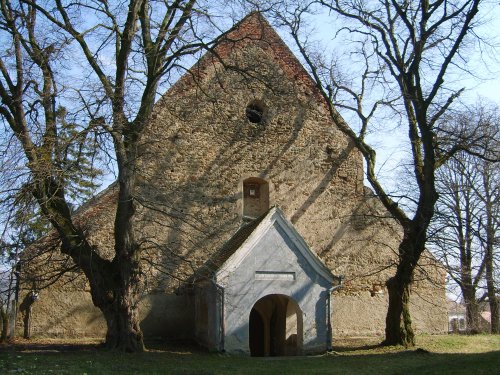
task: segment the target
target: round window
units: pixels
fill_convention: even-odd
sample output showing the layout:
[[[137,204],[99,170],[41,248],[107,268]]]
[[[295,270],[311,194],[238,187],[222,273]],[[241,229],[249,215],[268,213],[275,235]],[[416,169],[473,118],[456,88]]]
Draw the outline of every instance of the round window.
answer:
[[[255,100],[251,102],[250,102],[246,108],[246,111],[245,111],[247,119],[252,123],[258,124],[257,123],[262,123],[264,116],[265,108],[264,104],[261,101]]]

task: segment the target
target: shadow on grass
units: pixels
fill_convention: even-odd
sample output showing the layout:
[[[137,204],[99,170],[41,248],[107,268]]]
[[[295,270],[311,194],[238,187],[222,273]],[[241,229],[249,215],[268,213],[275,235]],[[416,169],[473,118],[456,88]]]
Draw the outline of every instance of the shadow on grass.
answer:
[[[380,348],[384,348],[382,344],[367,344],[369,345],[349,346],[333,346],[332,348],[333,352],[337,352],[339,353],[346,352],[350,352],[363,351],[376,349]]]
[[[25,340],[22,341],[16,340],[14,341],[10,341],[0,344],[0,352],[4,351],[19,352],[78,352],[95,351],[104,349],[104,343],[54,343],[40,342]]]
[[[430,352],[421,349],[411,350],[399,350],[393,347],[391,352],[381,352],[379,346],[363,345],[358,348],[351,347],[350,352],[343,346],[341,352],[316,356],[283,357],[276,361],[265,358],[257,358],[242,356],[230,356],[204,352],[197,347],[189,345],[181,346],[170,345],[162,346],[144,353],[128,354],[99,350],[99,345],[85,345],[35,344],[30,346],[24,345],[9,345],[10,350],[0,351],[0,374],[35,374],[83,374],[173,374],[210,375],[257,374],[261,375],[274,374],[403,374],[497,374],[500,367],[500,350],[482,353],[461,353],[445,354]]]
[[[4,351],[19,352],[77,352],[96,351],[109,352],[102,340],[90,340],[90,342],[79,341],[71,342],[53,340],[53,341],[42,341],[26,339],[15,339],[0,344],[0,352]],[[146,352],[159,352],[199,354],[208,353],[208,351],[191,340],[177,340],[151,339],[145,339]]]

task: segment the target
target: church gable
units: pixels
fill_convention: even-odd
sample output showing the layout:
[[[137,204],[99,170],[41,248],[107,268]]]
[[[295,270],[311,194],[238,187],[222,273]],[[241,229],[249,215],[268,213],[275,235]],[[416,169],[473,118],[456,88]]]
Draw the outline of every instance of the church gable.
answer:
[[[265,18],[258,12],[252,12],[219,37],[213,49],[207,53],[182,77],[173,86],[160,101],[167,100],[166,97],[182,95],[185,91],[194,88],[200,88],[203,81],[211,78],[216,72],[220,73],[220,69],[238,72],[247,84],[252,84],[252,81],[260,81],[264,82],[271,77],[270,73],[264,78],[262,69],[264,60],[270,60],[272,65],[278,67],[285,80],[299,83],[306,94],[310,96],[314,95],[319,104],[326,105],[314,82],[302,65]],[[255,60],[255,55],[249,59],[250,51],[254,51],[259,50],[265,54],[260,60]],[[219,81],[219,85],[224,84]]]

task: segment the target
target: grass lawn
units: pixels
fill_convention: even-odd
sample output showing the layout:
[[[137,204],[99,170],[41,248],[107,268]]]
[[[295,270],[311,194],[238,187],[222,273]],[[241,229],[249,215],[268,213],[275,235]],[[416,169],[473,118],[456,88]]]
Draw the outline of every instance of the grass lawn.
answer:
[[[243,374],[430,374],[500,374],[500,336],[481,335],[472,337],[452,335],[448,336],[419,336],[417,349],[407,350],[400,347],[378,347],[373,340],[361,339],[337,343],[334,353],[315,356],[293,357],[254,358],[213,354],[187,348],[173,348],[152,349],[144,353],[136,354],[122,354],[96,349],[95,345],[81,345],[44,342],[22,343],[0,347],[0,374],[172,374],[176,375]]]

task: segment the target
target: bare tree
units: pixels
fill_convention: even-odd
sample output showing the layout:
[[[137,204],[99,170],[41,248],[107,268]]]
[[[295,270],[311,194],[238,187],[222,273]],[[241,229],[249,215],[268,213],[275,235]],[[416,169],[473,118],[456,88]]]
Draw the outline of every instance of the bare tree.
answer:
[[[437,186],[440,196],[436,206],[436,213],[432,221],[428,244],[433,248],[434,252],[446,267],[447,271],[451,278],[460,288],[466,308],[467,331],[471,333],[476,333],[480,331],[480,301],[478,296],[484,276],[485,266],[485,253],[479,237],[479,228],[481,224],[481,203],[475,191],[482,179],[476,165],[477,161],[470,155],[460,153],[453,159],[447,162],[437,173]]]
[[[403,230],[403,238],[398,251],[399,258],[395,275],[387,281],[389,300],[384,343],[388,345],[399,344],[414,346],[414,336],[409,307],[411,285],[415,268],[425,248],[428,228],[434,213],[434,207],[438,197],[435,172],[443,163],[460,150],[472,148],[475,138],[467,132],[457,135],[454,143],[446,148],[437,148],[436,125],[463,90],[445,86],[446,79],[462,58],[460,53],[469,38],[476,38],[472,32],[482,0],[447,1],[403,1],[389,0],[367,1],[317,1],[306,2],[286,2],[282,5],[275,4],[267,8],[280,24],[288,28],[316,84],[328,106],[331,116],[342,131],[350,137],[365,158],[367,179],[384,206],[400,224]],[[411,212],[402,208],[404,194],[392,192],[382,184],[377,175],[376,152],[367,140],[380,109],[385,115],[383,122],[394,128],[404,124],[407,128],[407,138],[402,144],[411,156],[412,173],[417,191]],[[343,80],[336,65],[328,62],[328,56],[314,48],[311,32],[305,29],[311,13],[335,16],[339,27],[332,26],[331,36],[341,36],[344,44],[347,40],[354,45],[364,67],[358,77],[359,85]],[[351,111],[357,115],[360,125],[355,132],[338,113],[337,108]]]
[[[499,282],[500,284],[499,275],[500,262],[498,250],[499,246],[500,216],[500,173],[498,165],[483,161],[480,167],[482,172],[483,181],[481,199],[484,206],[483,218],[481,222],[484,235],[482,237],[485,250],[485,273],[487,293],[491,316],[491,333],[496,334],[500,333],[500,328],[499,317],[500,313],[499,298],[500,291]]]
[[[494,275],[498,271],[496,250],[498,246],[499,214],[499,168],[498,164],[484,158],[461,151],[440,168],[437,173],[437,187],[440,195],[431,227],[430,242],[446,266],[451,277],[460,288],[466,306],[468,331],[472,333],[480,331],[480,306],[482,301],[489,300],[492,317],[492,333],[498,325],[498,281]],[[456,134],[461,134],[465,129],[476,134],[476,139],[480,140],[486,156],[494,157],[499,148],[498,134],[500,130],[497,106],[483,103],[443,116],[438,129],[439,143],[449,146],[455,143]]]
[[[12,268],[11,263],[8,258],[9,258],[10,252],[7,244],[0,240],[0,316],[1,320],[0,337],[0,342],[4,342],[9,338],[10,328],[9,330],[11,313],[14,307],[13,305],[14,297],[16,290],[15,286],[16,284],[14,269]]]
[[[485,274],[487,293],[486,293],[489,304],[491,316],[491,333],[496,334],[500,333],[500,308],[499,303],[500,285],[500,255],[498,250],[500,238],[499,234],[500,230],[500,167],[498,163],[493,163],[487,160],[478,160],[478,168],[482,177],[482,183],[477,187],[476,192],[479,197],[483,207],[480,223],[481,236],[480,236],[483,247],[485,250]],[[496,152],[499,148],[498,139],[498,133],[500,129],[500,122],[498,116],[498,106],[492,116],[489,130],[495,135],[489,145],[492,151],[489,152]]]
[[[150,120],[159,85],[176,71],[181,57],[192,55],[202,48],[200,25],[196,20],[206,17],[206,10],[195,8],[195,0],[155,2],[144,0],[131,0],[127,2],[89,1],[67,2],[56,0],[47,3],[34,0],[23,0],[16,2],[1,0],[0,36],[6,51],[0,56],[0,95],[2,102],[0,108],[1,117],[21,146],[28,168],[31,191],[44,215],[51,223],[61,241],[61,251],[70,257],[88,279],[93,303],[102,311],[107,323],[106,345],[110,348],[126,351],[143,351],[144,345],[138,319],[138,296],[141,280],[140,249],[134,236],[134,215],[137,203],[134,197],[136,185],[136,167],[139,156],[138,149],[144,127]],[[77,132],[81,135],[96,131],[107,134],[111,140],[113,154],[116,159],[118,194],[114,234],[114,257],[109,261],[90,243],[83,229],[73,220],[68,194],[70,189],[59,159],[60,139],[56,108],[68,101],[75,103],[80,117],[86,121]],[[80,74],[86,78],[84,86],[75,88],[64,73],[75,69],[75,65],[65,66],[69,54],[74,64],[80,64]]]

